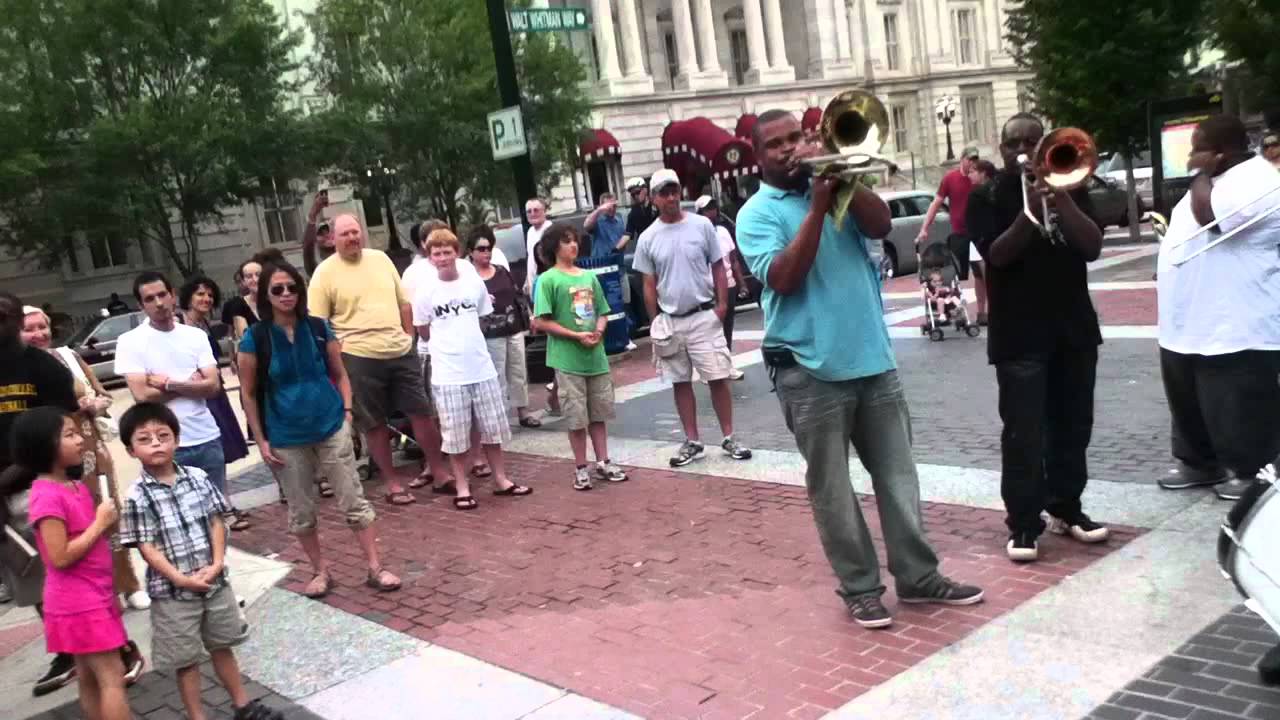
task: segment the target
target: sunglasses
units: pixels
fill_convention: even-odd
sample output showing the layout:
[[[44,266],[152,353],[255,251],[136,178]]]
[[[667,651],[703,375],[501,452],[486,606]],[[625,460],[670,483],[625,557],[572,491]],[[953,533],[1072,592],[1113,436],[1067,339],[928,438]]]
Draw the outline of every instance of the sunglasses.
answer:
[[[492,250],[491,246],[487,245],[477,245],[473,247],[473,252],[488,252]]]
[[[285,294],[286,292],[293,295],[297,295],[300,287],[296,284],[290,283],[291,284],[273,285],[270,289],[270,293],[274,296],[280,296]]]

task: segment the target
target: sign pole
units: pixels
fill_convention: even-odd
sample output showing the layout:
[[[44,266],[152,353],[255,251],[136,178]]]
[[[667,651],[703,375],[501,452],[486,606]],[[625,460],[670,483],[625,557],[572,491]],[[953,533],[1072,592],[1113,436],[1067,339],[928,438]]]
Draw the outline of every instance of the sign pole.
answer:
[[[519,106],[521,101],[511,41],[507,23],[507,13],[505,0],[486,0],[492,42],[494,51],[497,82],[503,107]],[[524,209],[527,200],[536,196],[536,185],[530,154],[526,152],[511,159],[511,164],[523,226],[522,241],[530,225]],[[535,262],[533,258],[528,258],[526,267],[530,267]],[[529,131],[525,128],[526,137]]]

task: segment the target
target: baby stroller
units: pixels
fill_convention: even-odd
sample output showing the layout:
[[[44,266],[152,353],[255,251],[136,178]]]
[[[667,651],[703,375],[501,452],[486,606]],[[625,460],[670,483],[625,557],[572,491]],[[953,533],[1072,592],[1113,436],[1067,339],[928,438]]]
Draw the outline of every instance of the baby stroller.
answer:
[[[944,240],[928,245],[918,259],[918,275],[926,311],[925,321],[921,326],[921,332],[933,341],[942,341],[945,336],[944,328],[952,323],[958,332],[963,332],[970,337],[977,337],[980,333],[980,327],[970,322],[962,287],[959,278],[959,263]],[[940,313],[938,306],[940,300],[943,306]]]
[[[411,425],[408,417],[398,411],[392,413],[388,420],[387,425],[392,434],[392,452],[401,452],[406,459],[419,460],[425,456],[413,435]],[[362,482],[368,482],[378,476],[378,468],[366,452],[364,446],[367,440],[362,433],[355,433],[355,455],[358,463],[362,460],[366,461],[358,465],[358,472]]]

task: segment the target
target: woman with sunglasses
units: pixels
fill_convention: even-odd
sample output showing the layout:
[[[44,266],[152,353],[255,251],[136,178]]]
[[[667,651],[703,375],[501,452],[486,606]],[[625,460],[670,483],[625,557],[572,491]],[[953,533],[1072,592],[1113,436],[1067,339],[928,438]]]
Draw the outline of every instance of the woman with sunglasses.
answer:
[[[541,427],[541,422],[530,414],[526,367],[525,334],[531,327],[529,310],[523,303],[523,296],[508,269],[493,262],[493,254],[496,249],[495,235],[490,225],[482,224],[472,228],[467,235],[470,259],[493,299],[494,312],[481,318],[481,327],[504,394],[508,399],[509,405],[515,408],[521,426],[531,428]]]
[[[327,595],[333,580],[320,546],[315,505],[315,477],[326,476],[336,495],[339,506],[368,563],[367,585],[381,592],[399,589],[400,579],[383,568],[375,543],[375,514],[358,480],[351,428],[352,389],[342,361],[340,345],[327,321],[309,316],[306,307],[306,288],[300,272],[288,262],[266,263],[260,277],[257,307],[259,322],[247,332],[239,347],[243,405],[263,458],[275,472],[289,506],[289,530],[297,537],[316,574],[303,591],[313,599]]]

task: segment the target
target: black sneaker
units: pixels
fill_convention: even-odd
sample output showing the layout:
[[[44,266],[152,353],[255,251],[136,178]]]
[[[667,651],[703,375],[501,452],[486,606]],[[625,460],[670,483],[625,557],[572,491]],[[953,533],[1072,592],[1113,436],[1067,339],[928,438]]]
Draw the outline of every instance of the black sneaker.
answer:
[[[1231,478],[1214,486],[1214,493],[1222,500],[1234,501],[1239,500],[1252,485],[1255,481],[1245,478]]]
[[[1038,544],[1037,537],[1031,533],[1023,531],[1012,534],[1006,546],[1007,554],[1010,560],[1017,562],[1031,562],[1038,559]]]
[[[1170,469],[1165,476],[1157,480],[1159,487],[1168,490],[1176,490],[1200,487],[1208,487],[1216,485],[1222,482],[1226,479],[1224,474],[1220,471],[1205,471],[1185,466],[1179,466]]]
[[[1084,543],[1098,543],[1106,541],[1109,536],[1109,529],[1093,521],[1082,512],[1072,518],[1061,518],[1048,514],[1047,529],[1054,534],[1063,535],[1069,535],[1078,541]]]
[[[33,688],[33,695],[39,697],[53,692],[68,684],[77,675],[73,657],[68,654],[59,654],[55,655],[49,670],[36,683]]]
[[[284,716],[280,711],[267,707],[258,700],[252,700],[246,705],[236,709],[234,715],[234,720],[284,720]]]
[[[960,584],[942,576],[938,582],[933,583],[933,587],[923,591],[899,589],[898,594],[900,602],[908,604],[915,604],[932,603],[957,606],[970,605],[980,603],[983,599],[984,593],[979,587]]]
[[[873,629],[885,628],[892,624],[892,617],[881,601],[878,595],[871,594],[856,597],[847,601],[848,609],[854,621],[864,628]]]
[[[127,686],[131,686],[138,680],[145,666],[145,661],[137,645],[134,641],[129,641],[125,647],[121,648],[121,655],[125,670],[124,679]]]
[[[679,449],[676,455],[670,458],[669,462],[671,467],[681,467],[687,465],[703,455],[704,451],[704,446],[701,442],[690,440],[686,440]]]

